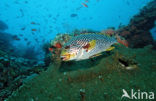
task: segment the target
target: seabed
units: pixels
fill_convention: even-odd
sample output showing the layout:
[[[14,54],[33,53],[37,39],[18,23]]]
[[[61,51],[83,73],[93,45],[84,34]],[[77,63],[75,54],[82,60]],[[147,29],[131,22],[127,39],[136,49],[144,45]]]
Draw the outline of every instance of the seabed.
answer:
[[[129,92],[133,89],[137,91],[138,90],[149,92],[154,92],[155,94],[156,88],[156,79],[155,81],[156,73],[156,52],[151,46],[147,46],[143,48],[133,49],[125,47],[121,45],[117,45],[114,50],[103,55],[92,59],[78,62],[68,62],[62,63],[60,62],[50,65],[47,70],[42,72],[37,76],[33,78],[24,84],[18,89],[12,93],[12,95],[5,101],[121,101],[122,93],[123,95],[122,88]],[[129,100],[127,97],[122,100]]]

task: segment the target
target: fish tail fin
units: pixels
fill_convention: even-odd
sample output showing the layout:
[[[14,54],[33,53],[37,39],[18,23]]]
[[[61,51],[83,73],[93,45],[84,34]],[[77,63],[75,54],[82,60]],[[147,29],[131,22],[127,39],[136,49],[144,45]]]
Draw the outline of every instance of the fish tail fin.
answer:
[[[128,41],[127,41],[123,39],[120,39],[122,38],[118,35],[116,35],[117,41],[119,43],[127,47],[129,46]]]

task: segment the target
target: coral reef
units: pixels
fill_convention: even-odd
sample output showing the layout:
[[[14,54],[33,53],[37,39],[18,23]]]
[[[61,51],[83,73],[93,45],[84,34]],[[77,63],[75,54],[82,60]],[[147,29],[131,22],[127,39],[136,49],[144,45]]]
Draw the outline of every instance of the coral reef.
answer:
[[[31,76],[33,74],[38,74],[46,69],[44,66],[44,63],[40,61],[26,59],[18,57],[19,58],[15,57],[9,55],[5,52],[4,51],[0,51],[0,78],[1,76],[0,81],[0,99],[1,101],[5,99],[4,98],[8,97],[11,93],[23,84],[25,78],[27,78],[27,76]]]
[[[117,32],[118,34],[122,36],[128,41],[129,45],[129,47],[136,48],[143,47],[147,45],[152,44],[154,45],[154,41],[151,35],[150,30],[151,29],[154,27],[154,21],[156,21],[156,1],[154,0],[151,2],[143,8],[140,12],[140,13],[133,17],[128,25],[129,26],[126,26],[122,28],[120,28]]]
[[[116,49],[112,51],[112,54],[106,53],[109,54],[109,55],[98,60],[99,62],[98,64],[90,66],[90,68],[81,69],[75,70],[69,72],[65,71],[64,72],[60,72],[55,68],[60,68],[64,65],[56,64],[52,64],[49,66],[47,71],[43,72],[31,80],[26,83],[17,90],[11,94],[13,95],[6,100],[9,101],[20,101],[24,98],[26,100],[39,100],[46,101],[50,100],[55,101],[61,101],[59,100],[66,101],[101,101],[105,99],[105,100],[110,101],[115,101],[113,100],[119,101],[121,100],[122,90],[122,89],[131,90],[132,88],[137,90],[138,89],[152,91],[154,92],[156,90],[155,87],[156,82],[154,79],[156,75],[156,59],[155,61],[156,55],[156,51],[152,50],[152,46],[148,46],[144,48],[133,49],[122,47],[124,46],[116,45]],[[82,66],[82,64],[77,64],[74,63],[69,65],[67,68],[72,68],[72,64],[75,67],[79,68],[80,65]],[[129,65],[136,65],[137,67],[130,70],[129,70],[123,67],[129,66],[131,66]],[[123,66],[121,64],[121,60],[125,62],[124,64],[127,66]],[[88,65],[89,65],[88,61],[83,63],[87,66]],[[141,57],[144,56],[144,58]]]
[[[14,37],[10,34],[2,32],[0,32],[0,49],[6,52],[8,52],[9,55],[10,50],[11,52],[14,47],[12,45],[13,40],[14,42],[13,38]]]

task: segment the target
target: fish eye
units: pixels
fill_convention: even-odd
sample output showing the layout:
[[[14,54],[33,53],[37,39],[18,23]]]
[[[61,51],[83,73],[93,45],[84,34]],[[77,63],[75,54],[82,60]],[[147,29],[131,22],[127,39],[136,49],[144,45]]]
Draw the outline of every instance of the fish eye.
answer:
[[[69,49],[70,47],[71,46],[66,46],[65,49]]]

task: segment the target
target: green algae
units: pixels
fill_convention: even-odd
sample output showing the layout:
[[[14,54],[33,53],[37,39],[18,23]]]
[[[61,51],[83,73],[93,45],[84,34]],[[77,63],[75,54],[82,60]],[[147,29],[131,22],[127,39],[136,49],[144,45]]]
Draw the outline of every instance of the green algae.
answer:
[[[103,100],[110,101],[120,101],[121,99],[122,93],[123,95],[122,89],[126,89],[128,92],[132,89],[138,90],[139,89],[143,91],[151,91],[155,92],[156,90],[156,86],[155,88],[156,83],[155,79],[156,75],[156,51],[152,50],[150,46],[143,48],[138,49],[134,49],[126,48],[122,46],[117,46],[115,50],[113,50],[111,54],[102,58],[96,60],[99,61],[93,65],[89,68],[79,69],[72,69],[72,71],[59,71],[59,67],[60,68],[65,65],[66,66],[70,66],[66,68],[79,67],[83,64],[78,64],[74,63],[70,65],[65,64],[61,66],[61,63],[53,64],[49,66],[48,70],[41,73],[30,81],[26,83],[13,93],[7,100],[8,101],[105,101]],[[132,70],[127,70],[121,66],[119,62],[119,58],[126,59],[131,61],[135,61],[136,64],[137,62],[137,68],[136,68]],[[87,66],[91,63],[87,61],[83,63]],[[82,98],[81,91],[82,90],[84,90],[83,95],[84,93],[84,98]],[[127,100],[129,99],[125,99],[123,100]]]

